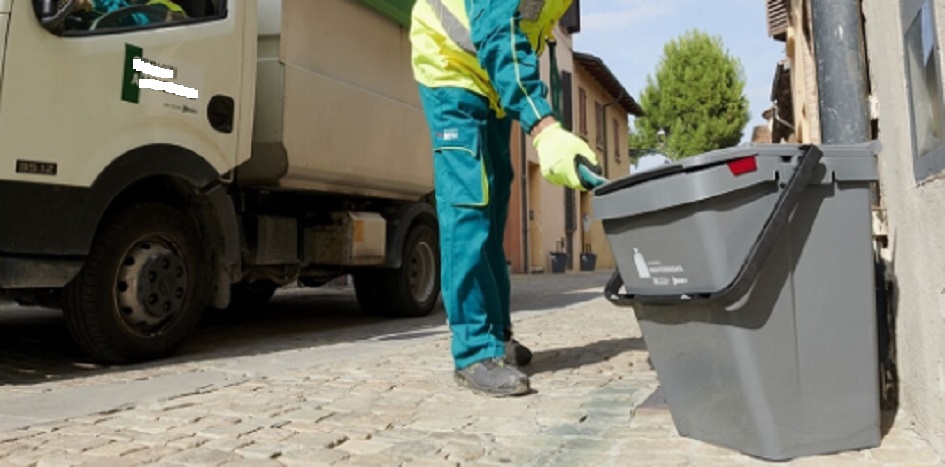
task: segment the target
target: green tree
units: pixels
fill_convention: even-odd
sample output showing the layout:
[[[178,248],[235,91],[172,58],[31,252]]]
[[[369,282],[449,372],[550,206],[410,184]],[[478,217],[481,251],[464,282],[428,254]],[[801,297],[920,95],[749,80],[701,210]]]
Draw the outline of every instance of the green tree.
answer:
[[[646,116],[635,118],[630,142],[637,153],[660,152],[673,159],[680,159],[716,149],[736,146],[741,140],[744,129],[749,120],[748,99],[744,96],[745,80],[742,65],[738,59],[729,55],[720,38],[695,30],[686,33],[665,45],[663,56],[658,65],[655,78],[647,76],[647,85],[641,95],[641,104]],[[659,135],[661,128],[666,135]]]

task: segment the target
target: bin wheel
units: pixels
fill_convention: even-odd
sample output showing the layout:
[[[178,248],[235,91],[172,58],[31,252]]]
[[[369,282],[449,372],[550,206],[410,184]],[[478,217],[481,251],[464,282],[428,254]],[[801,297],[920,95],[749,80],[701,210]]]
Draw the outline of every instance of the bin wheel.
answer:
[[[402,317],[420,317],[429,315],[435,307],[440,291],[440,263],[438,238],[436,230],[427,224],[418,223],[412,227],[405,240],[402,267],[396,270],[380,270],[360,271],[353,274],[357,298],[363,310],[371,314]]]
[[[194,223],[187,215],[166,205],[149,203],[130,206],[106,221],[96,236],[82,271],[64,290],[64,312],[68,328],[79,347],[97,360],[109,363],[128,363],[155,359],[175,353],[198,324],[201,315],[208,302],[207,264],[199,242],[200,237]]]

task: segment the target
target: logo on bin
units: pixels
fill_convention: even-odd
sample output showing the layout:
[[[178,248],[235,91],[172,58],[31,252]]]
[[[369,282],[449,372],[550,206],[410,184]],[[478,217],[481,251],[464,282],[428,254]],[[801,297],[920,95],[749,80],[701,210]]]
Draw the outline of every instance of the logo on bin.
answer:
[[[673,277],[672,280],[672,285],[674,286],[688,284],[689,281],[688,278],[681,278]]]
[[[634,260],[637,270],[640,279],[649,279],[652,277],[648,266],[644,257],[638,248],[634,248]]]

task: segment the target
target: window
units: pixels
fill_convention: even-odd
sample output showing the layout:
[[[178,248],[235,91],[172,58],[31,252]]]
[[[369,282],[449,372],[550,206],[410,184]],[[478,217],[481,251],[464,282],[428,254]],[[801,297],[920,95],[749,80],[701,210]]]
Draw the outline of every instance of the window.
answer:
[[[579,88],[579,130],[582,135],[586,136],[588,132],[587,127],[587,96],[586,92],[583,88]]]
[[[931,0],[903,0],[903,29],[905,33],[905,62],[912,127],[913,151],[915,159],[914,172],[916,180],[922,180],[945,169],[945,102],[942,91],[942,79],[938,44],[934,18],[934,10]]]
[[[619,125],[617,119],[612,119],[613,141],[613,152],[615,159],[615,161],[620,162],[620,140]]]
[[[79,35],[100,34],[161,27],[222,18],[226,16],[226,0],[78,0],[62,5],[56,0],[33,0],[37,15],[45,28],[53,32],[65,35]]]
[[[562,101],[562,117],[564,121],[564,127],[570,131],[573,131],[573,100],[572,77],[572,73],[563,70],[561,73]]]
[[[604,138],[605,128],[604,108],[599,102],[595,102],[595,121],[596,139],[597,147],[601,149],[605,147],[606,142]]]
[[[580,32],[581,29],[580,0],[574,0],[569,8],[564,15],[559,23],[560,27],[569,34],[574,34]]]

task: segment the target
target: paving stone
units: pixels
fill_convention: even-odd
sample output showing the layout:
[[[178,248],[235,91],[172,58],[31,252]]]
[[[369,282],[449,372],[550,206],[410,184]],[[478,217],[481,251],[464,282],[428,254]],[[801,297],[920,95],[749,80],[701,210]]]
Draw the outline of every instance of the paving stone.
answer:
[[[158,414],[158,419],[163,420],[176,421],[180,423],[193,423],[206,417],[211,414],[208,410],[195,407],[191,404],[186,404],[182,406],[173,407],[163,411]]]
[[[44,453],[36,462],[36,467],[73,467],[81,464],[84,461],[74,454],[62,451],[51,451],[53,452]]]
[[[228,424],[211,426],[201,429],[196,435],[207,437],[213,439],[235,438],[244,435],[257,431],[264,428],[256,424],[248,423],[237,423],[233,424]]]
[[[683,452],[663,451],[665,452],[638,452],[624,447],[616,457],[617,465],[648,465],[664,467],[673,466],[688,466],[692,464],[689,455]],[[597,460],[592,462],[598,462]]]
[[[166,446],[182,450],[187,450],[196,448],[210,441],[210,439],[193,435],[184,435],[183,437],[167,442]]]
[[[376,454],[391,448],[392,444],[383,441],[365,440],[349,440],[339,445],[336,449],[342,449],[354,455],[371,455]]]
[[[376,398],[372,396],[360,396],[358,397],[350,397],[337,399],[323,405],[323,409],[334,412],[346,412],[359,411],[371,407]]]
[[[0,458],[7,456],[19,451],[31,451],[35,449],[31,446],[26,444],[21,441],[9,441],[4,443],[0,443]]]
[[[125,429],[136,429],[149,423],[159,423],[157,419],[149,419],[151,420],[137,418],[128,416],[120,416],[109,419],[97,424],[97,426],[106,427],[111,429],[114,431],[119,431]]]
[[[304,421],[293,421],[281,427],[281,429],[292,432],[301,433],[323,433],[331,430],[334,427],[323,423],[319,423]]]
[[[395,459],[388,455],[380,454],[367,454],[363,455],[353,455],[343,463],[347,465],[365,467],[401,467],[402,461],[398,459]]]
[[[290,410],[280,414],[278,418],[295,422],[303,422],[316,424],[334,414],[334,412],[328,410],[305,408],[306,409]]]
[[[436,442],[427,439],[407,440],[393,440],[386,438],[384,439],[378,439],[378,441],[384,441],[391,445],[388,454],[394,458],[401,459],[405,461],[414,459],[429,458],[437,456],[441,458],[446,455],[439,455],[441,452],[441,448]]]
[[[540,452],[531,449],[513,448],[504,448],[498,451],[489,453],[476,461],[478,462],[493,463],[497,463],[505,465],[512,465],[516,466],[525,465],[531,465],[533,461],[540,457]]]
[[[352,413],[339,414],[326,418],[322,423],[329,426],[337,427],[341,426],[346,427],[354,426],[359,427],[372,428],[376,431],[386,429],[410,420],[413,417],[407,417],[400,419],[383,414],[375,413],[352,412]]]
[[[882,463],[860,459],[857,460],[840,458],[835,456],[816,456],[797,459],[791,461],[791,467],[881,467]]]
[[[253,459],[270,459],[279,458],[285,454],[293,446],[274,443],[253,443],[236,449],[235,452],[236,453],[243,457]]]
[[[48,455],[50,451],[39,450],[31,448],[28,448],[15,451],[9,454],[2,459],[2,463],[8,465],[14,465],[18,466],[25,465],[33,465],[46,455]]]
[[[870,457],[874,460],[881,463],[892,463],[907,462],[920,463],[941,462],[937,455],[929,449],[920,450],[895,448],[891,449],[885,449],[881,448],[870,451]]]
[[[41,448],[50,442],[50,440],[55,439],[55,436],[49,435],[44,433],[37,436],[28,437],[18,440],[18,442],[33,448]]]
[[[231,452],[235,452],[236,450],[252,444],[252,441],[241,439],[224,438],[220,439],[213,439],[200,446],[203,448]]]
[[[472,443],[460,442],[452,441],[443,446],[441,452],[446,454],[448,460],[453,461],[468,462],[479,458],[485,455],[485,450],[481,445]]]
[[[338,434],[343,435],[350,440],[372,440],[378,433],[383,432],[373,427],[353,426],[339,426],[332,429],[332,432]]]
[[[405,467],[460,467],[463,463],[442,459],[433,458],[429,459],[416,459],[408,460],[402,464]]]
[[[217,450],[200,447],[178,452],[162,458],[160,462],[176,462],[197,467],[208,466],[216,466],[226,462],[242,460],[242,458],[236,454]]]
[[[192,437],[192,435],[177,433],[167,433],[147,434],[143,433],[139,436],[135,436],[134,441],[139,444],[146,446],[149,448],[162,447],[167,445],[172,442]]]
[[[169,419],[153,419],[133,426],[128,428],[134,431],[155,435],[156,434],[163,434],[183,424],[181,421]]]
[[[451,417],[445,414],[441,416],[423,415],[412,421],[407,425],[412,428],[423,431],[437,431],[448,432],[457,431],[474,421],[468,419],[457,417]]]
[[[31,437],[40,435],[42,433],[34,431],[20,430],[13,431],[5,432],[0,432],[0,446],[5,443],[12,441],[20,440]]]
[[[220,467],[283,467],[285,464],[277,460],[269,459],[245,459],[237,461],[229,461],[220,465]]]
[[[334,448],[350,440],[347,435],[339,433],[297,433],[281,441],[279,444],[287,447],[310,448]]]
[[[287,451],[277,458],[277,460],[289,466],[307,467],[321,465],[329,465],[340,462],[345,461],[350,458],[350,454],[342,450],[319,448],[306,448],[304,449],[293,449]],[[352,463],[345,462],[350,465],[358,465]]]
[[[131,457],[123,457],[119,458],[100,458],[92,460],[89,460],[77,465],[81,467],[138,467],[144,465],[149,465],[149,461],[144,461]],[[181,463],[179,467],[184,467]]]
[[[75,425],[67,425],[60,428],[56,433],[60,435],[94,436],[103,436],[114,432],[113,429],[98,425],[80,424]]]
[[[240,436],[239,440],[244,440],[255,443],[275,443],[284,440],[297,433],[279,428],[269,428],[260,430]]]
[[[138,466],[149,463],[158,461],[162,459],[182,451],[182,450],[171,447],[163,446],[151,447],[128,454],[124,455],[119,459],[110,459],[104,460],[100,459],[96,462],[104,463],[106,461],[110,462],[129,461],[131,466]]]
[[[141,444],[118,441],[114,441],[104,445],[87,450],[83,454],[87,456],[110,457],[118,457],[144,449],[147,449],[147,446]]]

